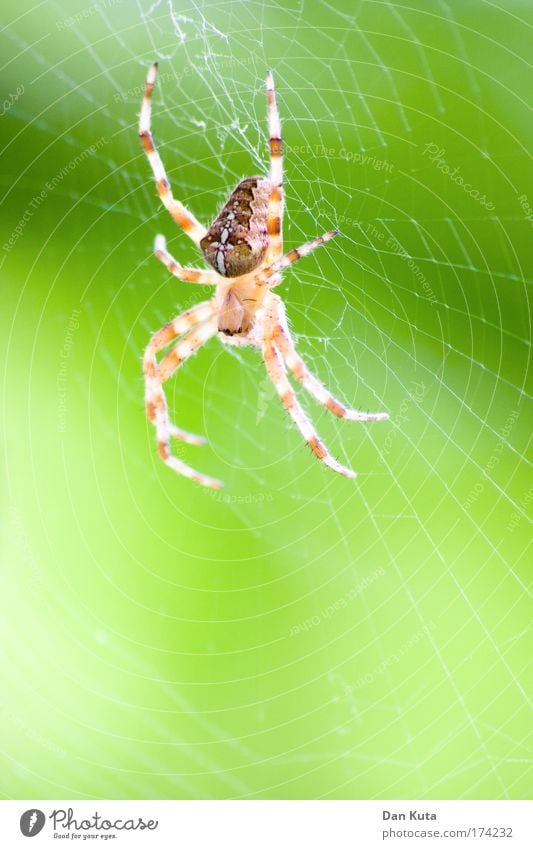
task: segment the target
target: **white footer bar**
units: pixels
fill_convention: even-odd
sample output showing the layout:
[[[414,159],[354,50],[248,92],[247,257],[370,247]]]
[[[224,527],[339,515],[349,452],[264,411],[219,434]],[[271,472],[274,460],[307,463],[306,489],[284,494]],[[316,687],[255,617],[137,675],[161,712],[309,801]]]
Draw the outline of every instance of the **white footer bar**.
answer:
[[[0,843],[2,847],[43,847],[69,845],[113,846],[122,849],[129,847],[193,847],[199,849],[324,849],[372,849],[377,846],[434,848],[473,846],[501,849],[533,849],[533,804],[526,801],[280,801],[119,801],[0,800]]]

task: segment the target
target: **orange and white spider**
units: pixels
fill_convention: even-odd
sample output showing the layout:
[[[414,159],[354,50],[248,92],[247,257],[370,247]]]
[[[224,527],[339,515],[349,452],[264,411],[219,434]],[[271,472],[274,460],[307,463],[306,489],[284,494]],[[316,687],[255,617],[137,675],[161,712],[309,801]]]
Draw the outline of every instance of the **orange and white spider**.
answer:
[[[174,197],[150,131],[152,91],[158,69],[155,62],[149,69],[140,116],[139,135],[153,171],[159,196],[175,221],[200,248],[211,269],[200,270],[183,267],[168,253],[164,236],[158,235],[155,241],[155,255],[179,280],[216,287],[214,297],[198,304],[172,320],[153,335],[144,354],[147,416],[156,428],[158,448],[162,460],[175,471],[207,487],[218,488],[221,483],[194,470],[172,454],[170,444],[171,437],[193,444],[202,444],[205,440],[178,428],[170,422],[163,385],[198,348],[215,335],[225,344],[254,346],[260,349],[269,376],[291,418],[318,459],[335,471],[348,477],[355,477],[356,473],[335,460],[317,434],[297,398],[287,376],[287,368],[315,399],[338,417],[356,421],[374,421],[388,419],[387,413],[367,413],[347,408],[331,394],[319,380],[310,373],[297,353],[289,330],[283,302],[272,290],[281,280],[281,270],[334,237],[338,231],[334,229],[283,255],[282,226],[283,207],[281,130],[272,73],[266,77],[270,155],[270,177],[254,176],[243,179],[234,190],[212,225],[207,229]],[[182,337],[158,363],[155,356],[178,337]]]

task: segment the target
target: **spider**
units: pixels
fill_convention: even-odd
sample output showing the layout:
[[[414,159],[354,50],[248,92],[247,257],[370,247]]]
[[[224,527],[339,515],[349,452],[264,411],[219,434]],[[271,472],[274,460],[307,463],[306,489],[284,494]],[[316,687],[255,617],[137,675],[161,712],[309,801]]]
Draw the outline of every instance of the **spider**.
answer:
[[[159,66],[154,62],[148,72],[140,115],[139,135],[153,172],[160,198],[174,220],[199,247],[211,268],[206,271],[183,267],[167,251],[165,238],[159,234],[155,240],[155,255],[175,277],[183,281],[215,287],[214,296],[177,316],[153,335],[146,349],[143,362],[145,379],[147,416],[155,426],[159,453],[163,462],[180,474],[207,487],[220,488],[222,482],[197,472],[171,453],[171,437],[193,444],[203,444],[206,440],[172,425],[169,417],[163,385],[197,349],[215,335],[225,344],[254,346],[260,349],[267,372],[290,416],[316,457],[335,472],[353,479],[356,473],[338,462],[326,448],[300,404],[288,379],[287,370],[320,403],[338,417],[355,421],[375,421],[388,419],[387,413],[367,413],[347,408],[309,371],[298,354],[291,336],[282,299],[271,291],[281,280],[282,270],[336,236],[338,231],[332,230],[284,254],[282,236],[283,197],[282,145],[280,123],[272,74],[266,76],[270,157],[270,176],[251,176],[241,180],[208,230],[174,196],[151,134],[151,97]],[[179,338],[172,348],[158,361],[156,355]]]

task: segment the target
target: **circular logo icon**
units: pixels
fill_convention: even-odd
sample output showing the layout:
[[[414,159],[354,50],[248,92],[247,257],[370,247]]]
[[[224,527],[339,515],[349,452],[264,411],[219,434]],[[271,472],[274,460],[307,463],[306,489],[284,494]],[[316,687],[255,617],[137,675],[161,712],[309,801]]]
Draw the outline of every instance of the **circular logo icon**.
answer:
[[[44,813],[38,809],[29,809],[23,813],[20,819],[20,828],[23,835],[27,837],[32,837],[40,833],[45,824],[46,818]]]

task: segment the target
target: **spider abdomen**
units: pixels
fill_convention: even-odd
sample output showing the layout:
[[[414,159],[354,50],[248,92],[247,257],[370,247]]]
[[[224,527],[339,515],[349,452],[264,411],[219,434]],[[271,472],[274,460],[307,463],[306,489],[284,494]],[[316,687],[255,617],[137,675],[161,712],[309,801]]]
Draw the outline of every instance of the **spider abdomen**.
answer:
[[[199,243],[207,262],[222,276],[232,278],[247,274],[259,266],[265,255],[268,245],[267,217],[269,200],[273,189],[272,181],[260,176],[252,176],[242,180],[232,193],[221,211]]]

